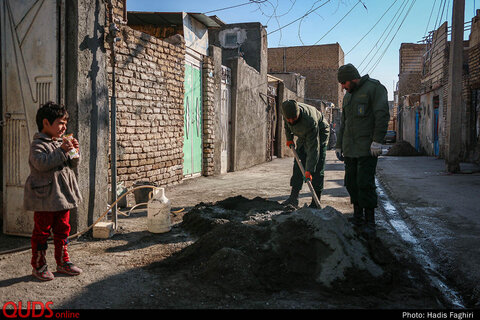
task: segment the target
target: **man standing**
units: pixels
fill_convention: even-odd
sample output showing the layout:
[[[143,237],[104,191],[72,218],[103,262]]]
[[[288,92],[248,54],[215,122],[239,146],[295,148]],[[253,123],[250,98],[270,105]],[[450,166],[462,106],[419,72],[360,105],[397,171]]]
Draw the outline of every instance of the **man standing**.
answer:
[[[303,175],[296,161],[294,159],[293,173],[290,181],[291,191],[291,196],[282,204],[298,207],[298,197],[304,182],[308,178],[312,183],[313,188],[319,200],[324,186],[324,175],[326,152],[329,136],[329,125],[322,113],[312,106],[292,100],[288,100],[283,102],[281,110],[284,118],[286,139],[288,148],[292,145],[295,148],[294,136],[298,137],[296,144],[296,151],[301,162],[305,170],[305,178]],[[315,208],[316,204],[312,197],[311,207]]]
[[[387,90],[378,80],[372,79],[368,75],[360,76],[356,68],[351,64],[347,64],[338,68],[338,80],[347,92],[344,97],[342,108],[342,119],[340,128],[337,135],[336,154],[338,159],[345,162],[345,185],[349,194],[354,207],[354,215],[352,221],[355,227],[364,227],[363,231],[367,238],[376,238],[374,210],[377,206],[377,196],[375,182],[375,175],[378,157],[382,152],[381,144],[387,131],[389,119],[389,111]]]

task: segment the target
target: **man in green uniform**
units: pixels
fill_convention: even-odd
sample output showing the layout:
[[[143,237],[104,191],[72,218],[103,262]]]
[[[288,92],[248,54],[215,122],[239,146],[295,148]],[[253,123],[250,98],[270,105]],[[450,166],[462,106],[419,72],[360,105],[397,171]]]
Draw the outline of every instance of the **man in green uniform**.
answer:
[[[309,179],[319,200],[324,186],[324,175],[326,152],[329,136],[329,125],[322,113],[312,106],[292,100],[288,100],[283,102],[281,110],[284,118],[286,139],[288,147],[293,146],[295,147],[294,136],[297,136],[296,147],[296,151],[305,171],[305,178],[303,175],[297,163],[294,158],[293,173],[290,182],[290,186],[292,187],[290,196],[283,204],[298,207],[298,197],[304,182]],[[311,207],[316,207],[316,204],[312,197]]]
[[[377,196],[375,182],[375,175],[378,156],[382,153],[381,144],[387,131],[389,119],[389,111],[387,90],[378,80],[372,79],[368,75],[360,76],[357,69],[351,64],[347,64],[338,68],[338,80],[347,92],[344,97],[342,108],[342,119],[340,128],[337,135],[336,154],[338,159],[345,162],[345,184],[354,208],[353,224],[357,227],[362,228],[368,238],[376,238],[374,210],[377,206]]]

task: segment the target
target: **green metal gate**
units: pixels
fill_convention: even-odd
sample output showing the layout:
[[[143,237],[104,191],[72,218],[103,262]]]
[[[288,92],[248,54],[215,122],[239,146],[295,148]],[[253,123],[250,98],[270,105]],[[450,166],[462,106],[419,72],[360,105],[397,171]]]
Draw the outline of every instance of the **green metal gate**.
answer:
[[[184,144],[183,148],[184,156],[183,175],[189,176],[201,173],[202,165],[202,79],[201,66],[187,60],[185,68],[185,82],[184,111]]]

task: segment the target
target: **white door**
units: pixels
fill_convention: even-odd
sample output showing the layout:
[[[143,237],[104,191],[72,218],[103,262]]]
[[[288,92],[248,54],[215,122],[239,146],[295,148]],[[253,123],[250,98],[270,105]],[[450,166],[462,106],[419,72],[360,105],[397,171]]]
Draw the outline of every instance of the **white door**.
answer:
[[[220,125],[221,131],[221,174],[226,173],[229,169],[229,159],[230,137],[231,106],[231,71],[228,67],[222,66],[221,96],[221,121]]]
[[[30,236],[33,229],[33,213],[24,211],[23,206],[23,198],[24,184],[29,172],[28,159],[30,142],[34,134],[38,131],[35,120],[36,112],[40,105],[49,100],[58,102],[59,34],[58,26],[59,8],[56,0],[0,0],[1,34],[2,91],[3,147],[3,229],[6,234]]]

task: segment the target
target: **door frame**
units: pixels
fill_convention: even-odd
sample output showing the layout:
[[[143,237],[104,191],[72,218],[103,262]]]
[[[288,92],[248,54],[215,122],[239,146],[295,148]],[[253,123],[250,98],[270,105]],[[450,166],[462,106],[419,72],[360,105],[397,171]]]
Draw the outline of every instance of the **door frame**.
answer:
[[[1,62],[1,110],[1,131],[2,163],[1,167],[2,193],[1,201],[3,224],[3,230],[5,234],[30,237],[33,224],[33,212],[23,210],[23,188],[25,181],[22,177],[13,179],[7,178],[11,168],[8,164],[14,161],[19,163],[19,174],[28,175],[28,163],[20,164],[21,159],[27,161],[29,147],[33,134],[37,131],[33,113],[31,108],[49,100],[54,100],[64,105],[65,93],[65,38],[66,34],[65,23],[65,0],[46,0],[32,1],[20,22],[15,21],[14,29],[18,31],[10,34],[12,43],[7,44],[6,33],[12,30],[12,26],[7,27],[6,23],[14,23],[4,17],[11,14],[13,0],[3,0],[0,5],[1,26],[0,31],[2,38],[0,50]],[[38,21],[40,10],[50,10],[47,14],[53,13],[54,23],[48,26],[55,30],[54,41],[56,46],[55,50],[54,71],[51,78],[41,74],[31,74],[24,61],[28,61],[22,56],[25,52],[22,47],[29,31],[39,31],[31,26]],[[19,109],[7,110],[8,99],[7,94],[8,90],[7,73],[7,54],[13,51],[15,58],[22,62],[19,69],[17,64],[16,78],[19,82],[18,100],[23,102],[23,110]],[[16,201],[22,201],[16,205],[16,209],[10,208],[10,191],[16,194]],[[6,139],[12,139],[12,134],[8,134],[7,131],[17,132],[10,144],[6,143]],[[14,160],[19,156],[14,154],[22,154],[19,160]],[[22,216],[21,223],[16,221]],[[7,189],[14,187],[17,191]],[[12,45],[11,49],[7,45]]]
[[[186,47],[185,64],[190,64],[194,67],[199,69],[200,73],[200,89],[199,110],[201,117],[199,118],[201,127],[200,130],[201,133],[200,136],[201,141],[200,145],[201,149],[200,164],[200,172],[194,172],[187,174],[183,173],[183,178],[185,179],[194,178],[202,175],[203,167],[203,76],[202,78],[203,72],[202,68],[203,64],[202,60],[203,56],[190,48]],[[196,160],[192,160],[192,169],[193,167],[193,162]],[[186,97],[184,95],[184,102]],[[193,151],[192,153],[192,159],[193,157]],[[183,164],[185,167],[185,162]],[[186,93],[186,87],[185,90]],[[192,146],[193,149],[193,143]]]
[[[221,152],[220,170],[221,174],[228,173],[226,172],[231,171],[230,151],[231,143],[231,97],[231,69],[227,67],[222,65],[221,94],[221,113],[220,118],[221,148]]]

